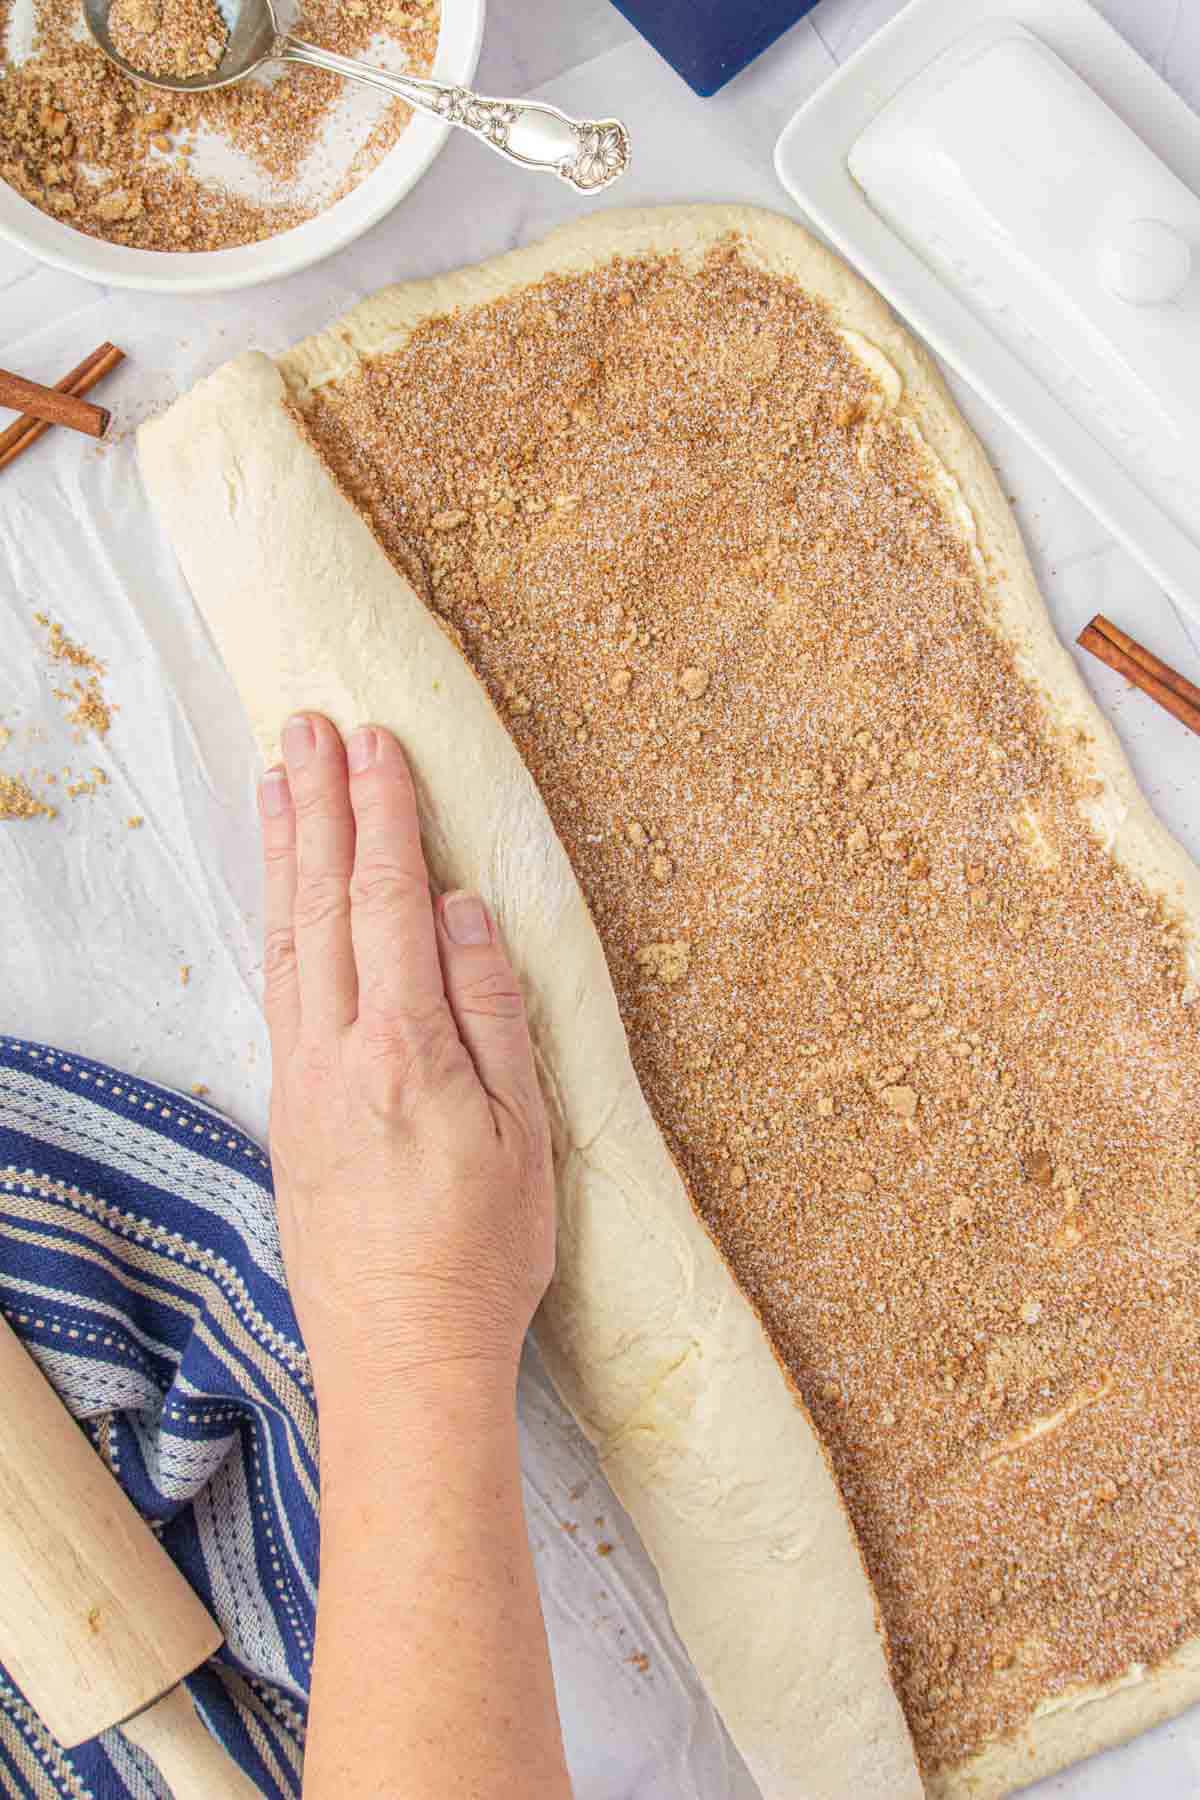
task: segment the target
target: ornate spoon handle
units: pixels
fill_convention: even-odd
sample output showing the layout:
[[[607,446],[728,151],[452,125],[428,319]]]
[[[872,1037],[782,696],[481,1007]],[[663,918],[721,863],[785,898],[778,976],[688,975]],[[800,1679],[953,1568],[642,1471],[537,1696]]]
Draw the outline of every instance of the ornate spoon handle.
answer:
[[[618,179],[628,165],[630,150],[627,130],[619,120],[579,121],[545,103],[483,97],[461,87],[405,75],[394,74],[320,48],[288,35],[280,39],[275,54],[279,59],[314,66],[381,89],[406,100],[413,108],[443,119],[467,131],[509,161],[528,169],[557,175],[582,192],[596,192]]]

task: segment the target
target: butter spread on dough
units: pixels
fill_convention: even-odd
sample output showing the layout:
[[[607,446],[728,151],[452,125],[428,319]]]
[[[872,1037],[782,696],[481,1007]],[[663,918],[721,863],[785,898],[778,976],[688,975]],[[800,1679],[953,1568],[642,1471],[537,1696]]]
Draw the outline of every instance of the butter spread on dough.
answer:
[[[564,1267],[543,1335],[559,1384],[596,1439],[660,1566],[681,1632],[767,1792],[905,1793],[903,1739],[876,1693],[882,1664],[868,1632],[856,1638],[854,1674],[867,1676],[853,1707],[838,1710],[840,1657],[822,1674],[824,1624],[819,1609],[831,1591],[842,1605],[862,1587],[853,1556],[820,1581],[810,1532],[816,1515],[830,1528],[841,1519],[819,1456],[788,1472],[779,1459],[772,1396],[791,1411],[785,1438],[809,1438],[802,1415],[783,1392],[754,1320],[679,1200],[680,1187],[634,1083],[617,1018],[611,1057],[553,1034],[556,1005],[598,1003],[580,984],[589,972],[613,1015],[607,976],[587,920],[580,922],[577,984],[560,955],[556,981],[539,989],[535,1020],[564,1130]],[[291,704],[322,700],[343,724],[370,713],[396,723],[423,763],[438,801],[430,821],[446,871],[510,902],[506,928],[520,951],[537,928],[518,907],[521,894],[577,897],[539,814],[536,858],[511,821],[452,819],[438,782],[462,783],[474,731],[446,745],[448,702],[429,702],[420,673],[437,628],[392,596],[397,580],[374,546],[360,546],[361,526],[278,409],[278,380],[264,362],[234,364],[145,435],[144,463],[191,579],[266,739]],[[798,278],[843,320],[845,340],[930,452],[930,473],[978,562],[993,576],[1005,630],[1027,670],[1087,734],[1094,787],[1085,804],[1130,869],[1194,917],[1195,875],[1146,810],[1047,626],[1009,518],[984,462],[911,345],[849,273],[785,222],[726,208],[612,216],[476,272],[381,297],[283,361],[285,374],[301,406],[330,379],[353,372],[355,356],[397,349],[422,316],[497,296],[547,271],[589,267],[610,255],[702,250],[732,227],[745,231],[750,259]],[[214,515],[226,511],[217,485],[189,507],[205,457],[250,493],[261,456],[308,507],[314,497],[375,572],[349,625],[339,605],[311,597],[328,577],[312,544],[295,576],[302,598],[280,591],[279,542],[264,509],[240,503],[257,543],[222,521],[214,567]],[[1128,1682],[1103,1701],[1043,1710],[1015,1742],[991,1747],[977,1764],[938,1778],[939,1792],[998,1792],[1180,1704],[1161,1666],[1144,1682]],[[275,668],[235,601],[265,580],[268,613],[301,620],[284,668]],[[827,1758],[812,1751],[829,1711],[851,1732],[866,1770],[853,1774],[843,1740]],[[384,605],[395,652],[380,684],[372,669]],[[268,421],[269,450],[248,456],[255,400]],[[474,704],[493,762],[502,733],[479,696]],[[575,1113],[606,1098],[605,1117],[579,1135]],[[632,1292],[631,1270],[649,1262],[651,1285]],[[529,947],[528,970],[536,983],[547,966]],[[400,645],[401,629],[422,644],[418,657]],[[796,1496],[804,1495],[805,1530],[796,1535]],[[621,1093],[640,1128],[625,1129]],[[473,829],[485,854],[469,860]]]

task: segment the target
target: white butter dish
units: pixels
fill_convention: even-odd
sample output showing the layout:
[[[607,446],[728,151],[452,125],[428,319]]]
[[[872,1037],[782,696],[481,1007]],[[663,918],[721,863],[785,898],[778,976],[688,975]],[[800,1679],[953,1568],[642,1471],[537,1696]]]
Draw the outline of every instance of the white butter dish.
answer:
[[[933,346],[1028,438],[1179,602],[1200,615],[1200,121],[1083,0],[980,0],[966,26],[958,0],[915,0],[815,95],[784,131],[775,154],[780,177],[801,206]]]

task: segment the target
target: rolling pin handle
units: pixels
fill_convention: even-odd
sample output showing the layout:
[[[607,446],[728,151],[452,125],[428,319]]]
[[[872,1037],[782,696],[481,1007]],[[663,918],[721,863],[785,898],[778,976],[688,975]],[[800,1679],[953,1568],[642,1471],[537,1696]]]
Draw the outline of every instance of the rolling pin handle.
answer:
[[[142,1712],[120,1726],[127,1739],[148,1754],[167,1783],[174,1800],[261,1800],[261,1791],[230,1758],[202,1722],[184,1686],[180,1683]]]

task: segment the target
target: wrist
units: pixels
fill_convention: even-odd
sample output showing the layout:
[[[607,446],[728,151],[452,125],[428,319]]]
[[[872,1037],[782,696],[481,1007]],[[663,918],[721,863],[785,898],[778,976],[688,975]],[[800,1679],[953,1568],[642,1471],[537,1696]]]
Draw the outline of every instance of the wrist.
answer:
[[[422,1369],[478,1362],[516,1369],[533,1308],[521,1309],[507,1291],[472,1287],[462,1280],[434,1282],[428,1278],[391,1275],[384,1293],[371,1293],[369,1283],[319,1285],[312,1277],[292,1291],[316,1387],[346,1389],[392,1387],[418,1377]]]
[[[454,1351],[431,1345],[423,1362],[408,1357],[400,1364],[379,1363],[368,1375],[339,1361],[324,1377],[314,1369],[319,1422],[322,1488],[332,1474],[343,1485],[348,1474],[373,1481],[418,1460],[428,1464],[449,1455],[468,1437],[476,1440],[515,1429],[519,1354]]]

